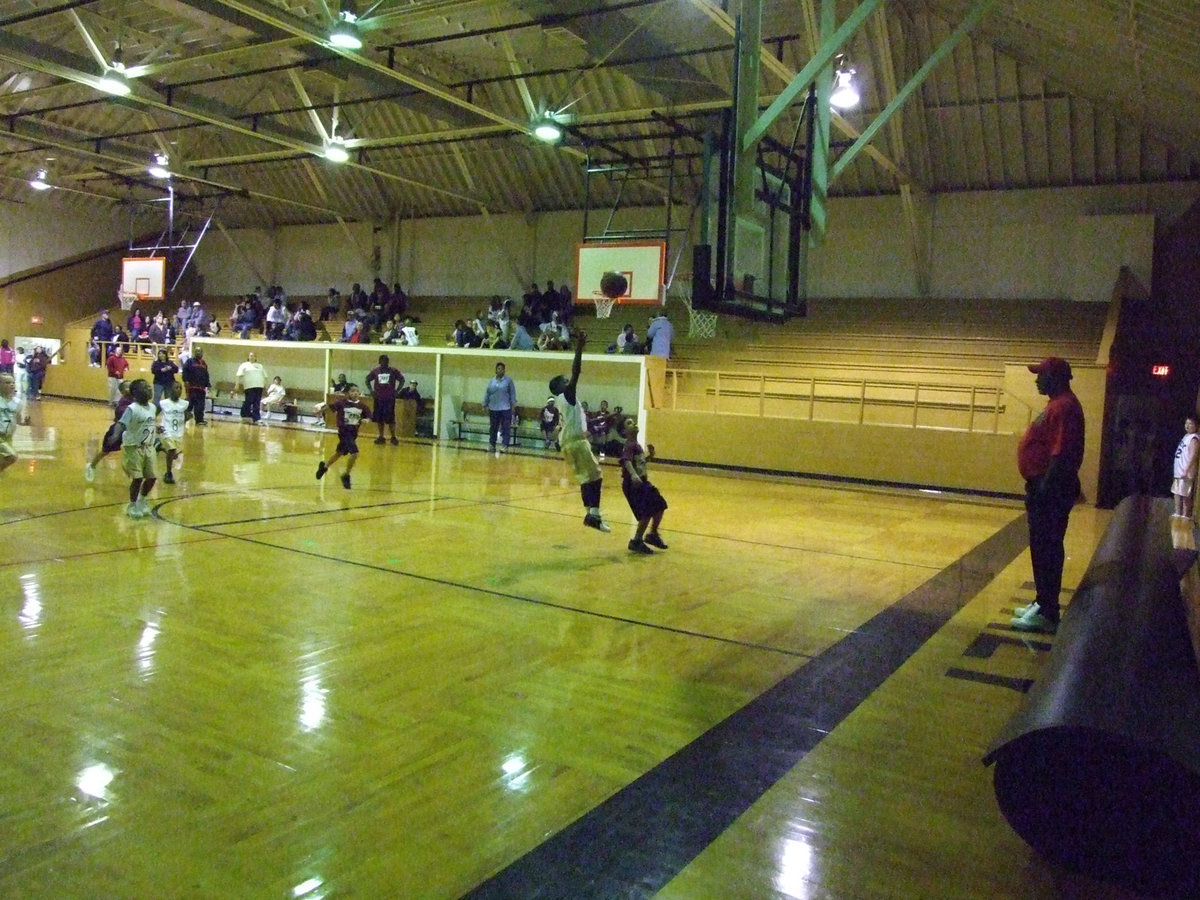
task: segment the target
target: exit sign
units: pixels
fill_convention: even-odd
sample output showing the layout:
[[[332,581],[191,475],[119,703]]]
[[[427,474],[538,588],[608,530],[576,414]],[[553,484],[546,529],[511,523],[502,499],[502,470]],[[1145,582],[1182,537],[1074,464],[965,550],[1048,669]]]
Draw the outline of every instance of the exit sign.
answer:
[[[1157,364],[1152,366],[1152,375],[1159,377],[1167,377],[1170,373],[1170,365]]]
[[[39,316],[32,316],[29,322],[33,325],[43,325],[43,317]]]

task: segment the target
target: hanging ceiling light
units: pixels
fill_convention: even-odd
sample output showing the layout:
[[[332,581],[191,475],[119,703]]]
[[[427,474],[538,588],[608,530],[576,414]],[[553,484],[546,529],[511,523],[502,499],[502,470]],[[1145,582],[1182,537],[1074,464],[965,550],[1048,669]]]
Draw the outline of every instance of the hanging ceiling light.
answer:
[[[358,16],[351,10],[344,8],[339,11],[337,20],[331,30],[329,36],[329,43],[338,48],[356,50],[360,49],[363,45],[358,22]]]
[[[833,89],[830,96],[830,104],[835,107],[843,109],[851,108],[857,105],[861,99],[859,92],[853,82],[853,77],[856,73],[854,68],[850,67],[843,57],[839,57],[838,67],[835,73]]]
[[[165,154],[160,153],[155,155],[154,162],[147,170],[149,174],[156,178],[165,179],[170,178],[172,174],[168,168],[169,162],[169,157]]]
[[[563,139],[563,129],[553,115],[546,113],[533,122],[533,135],[546,143],[556,144]]]
[[[112,63],[106,67],[97,85],[101,90],[116,96],[125,96],[132,92],[125,66],[122,59],[121,50],[119,44],[115,49]]]
[[[333,135],[325,145],[324,154],[327,160],[337,163],[346,163],[349,159],[349,153],[344,140],[336,135]]]
[[[34,179],[29,182],[31,188],[40,191],[50,190],[53,186],[47,182],[47,169],[40,169],[37,173]]]

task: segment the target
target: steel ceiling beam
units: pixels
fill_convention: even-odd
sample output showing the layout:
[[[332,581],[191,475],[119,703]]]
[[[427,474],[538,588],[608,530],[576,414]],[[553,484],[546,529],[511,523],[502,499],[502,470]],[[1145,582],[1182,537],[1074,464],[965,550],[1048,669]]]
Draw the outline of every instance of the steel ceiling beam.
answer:
[[[308,135],[287,129],[262,129],[254,122],[246,124],[236,119],[236,113],[222,109],[220,103],[183,91],[169,90],[165,97],[149,84],[135,79],[131,81],[132,91],[128,97],[111,101],[133,108],[147,108],[186,118],[258,141],[263,141],[294,152],[322,156],[324,148],[310,141]],[[0,56],[26,68],[89,87],[100,92],[100,76],[89,73],[79,58],[54,47],[0,32]],[[485,199],[373,168],[351,160],[346,166],[371,173],[383,178],[480,206],[496,204]]]

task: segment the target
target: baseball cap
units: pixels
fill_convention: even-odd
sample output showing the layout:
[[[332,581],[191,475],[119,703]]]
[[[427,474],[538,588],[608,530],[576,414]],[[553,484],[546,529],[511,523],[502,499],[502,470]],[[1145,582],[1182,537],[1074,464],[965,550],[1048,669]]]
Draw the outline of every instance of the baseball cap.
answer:
[[[556,399],[553,397],[549,397],[546,402],[549,403],[555,403]]]
[[[194,301],[192,305],[195,306],[199,306],[202,304],[198,301]]]
[[[1060,379],[1069,380],[1073,377],[1070,364],[1064,359],[1056,357],[1048,357],[1037,363],[1028,365],[1029,372],[1036,374],[1047,374]]]

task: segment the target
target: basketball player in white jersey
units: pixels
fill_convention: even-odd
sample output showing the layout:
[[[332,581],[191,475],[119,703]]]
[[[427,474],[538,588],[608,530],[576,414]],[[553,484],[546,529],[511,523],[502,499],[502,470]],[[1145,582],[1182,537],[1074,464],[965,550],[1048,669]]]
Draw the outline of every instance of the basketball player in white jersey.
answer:
[[[586,343],[587,335],[580,331],[576,336],[576,345],[570,378],[560,375],[554,377],[549,384],[551,394],[557,396],[557,402],[562,414],[560,441],[563,455],[573,476],[581,486],[581,495],[586,512],[583,525],[605,532],[612,531],[602,519],[600,509],[602,478],[600,467],[590,448],[587,426],[582,408],[577,401],[576,391],[581,369],[581,356]]]
[[[179,454],[184,437],[185,423],[190,414],[190,403],[181,399],[182,387],[179,382],[172,382],[168,389],[168,395],[160,400],[158,405],[161,414],[160,437],[159,442],[166,455],[166,471],[163,479],[166,484],[174,484],[173,465]]]

